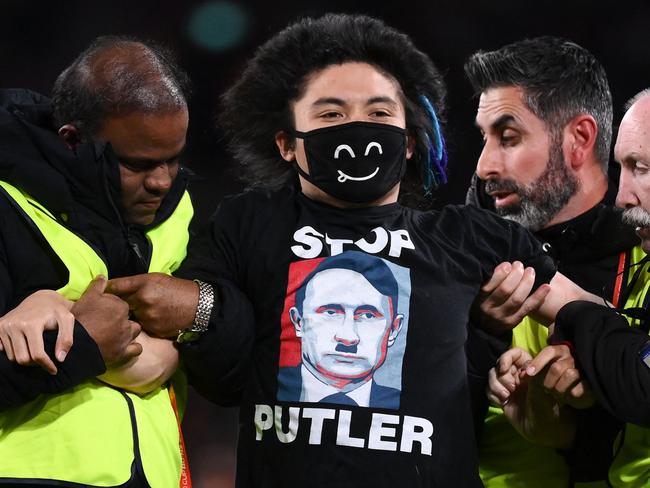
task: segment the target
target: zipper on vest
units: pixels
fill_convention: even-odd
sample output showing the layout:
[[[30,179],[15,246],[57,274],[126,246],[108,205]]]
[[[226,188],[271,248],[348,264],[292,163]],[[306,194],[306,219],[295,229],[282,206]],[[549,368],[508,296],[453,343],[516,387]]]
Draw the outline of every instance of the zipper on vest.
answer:
[[[127,238],[130,246],[142,264],[146,266],[145,260],[140,248],[137,243],[132,239],[132,235],[128,230],[127,233]]]
[[[133,227],[129,225],[125,226],[125,235],[129,247],[133,253],[135,255],[140,266],[140,272],[145,273],[148,271],[152,253],[151,243],[143,232],[141,235],[136,235],[137,229],[134,231]],[[142,246],[148,246],[144,250]]]

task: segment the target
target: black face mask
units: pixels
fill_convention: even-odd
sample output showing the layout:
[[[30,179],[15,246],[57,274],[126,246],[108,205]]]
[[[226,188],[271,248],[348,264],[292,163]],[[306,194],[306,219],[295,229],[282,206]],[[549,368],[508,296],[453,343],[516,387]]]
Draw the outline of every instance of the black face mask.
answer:
[[[296,163],[297,171],[308,181],[331,196],[347,202],[360,203],[372,202],[387,194],[401,179],[406,169],[406,130],[392,125],[367,122],[353,122],[304,132],[294,131],[296,137],[303,139],[309,172],[305,173]]]

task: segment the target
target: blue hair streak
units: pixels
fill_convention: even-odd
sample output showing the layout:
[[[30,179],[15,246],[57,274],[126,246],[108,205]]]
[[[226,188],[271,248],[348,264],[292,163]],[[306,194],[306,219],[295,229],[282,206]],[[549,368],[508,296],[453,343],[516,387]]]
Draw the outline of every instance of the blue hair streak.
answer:
[[[433,142],[426,130],[425,133],[428,147],[427,160],[424,170],[424,190],[429,193],[434,185],[446,184],[448,180],[446,171],[448,163],[448,158],[444,138],[434,108],[429,100],[425,95],[421,95],[420,100],[431,120],[433,132]]]

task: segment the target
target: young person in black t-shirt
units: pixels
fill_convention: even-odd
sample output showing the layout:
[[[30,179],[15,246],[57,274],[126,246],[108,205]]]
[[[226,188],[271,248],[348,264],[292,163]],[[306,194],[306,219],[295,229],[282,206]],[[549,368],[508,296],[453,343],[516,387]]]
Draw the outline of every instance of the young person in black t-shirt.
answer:
[[[214,402],[240,405],[237,487],[311,486],[336,487],[421,486],[480,486],[467,388],[464,346],[468,311],[482,284],[492,276],[496,266],[501,276],[514,269],[515,278],[535,272],[540,297],[546,294],[539,318],[551,321],[561,304],[586,294],[558,273],[535,239],[520,226],[477,208],[449,206],[438,212],[414,209],[427,207],[429,193],[445,178],[446,157],[440,123],[445,93],[443,80],[433,63],[405,35],[370,17],[347,15],[329,15],[292,24],[259,49],[236,84],[224,95],[221,120],[250,191],[223,201],[206,231],[193,245],[179,275],[202,283],[153,274],[111,281],[110,289],[126,299],[144,328],[164,337],[180,333],[182,357],[192,385]],[[232,283],[248,297],[253,309],[234,290]]]

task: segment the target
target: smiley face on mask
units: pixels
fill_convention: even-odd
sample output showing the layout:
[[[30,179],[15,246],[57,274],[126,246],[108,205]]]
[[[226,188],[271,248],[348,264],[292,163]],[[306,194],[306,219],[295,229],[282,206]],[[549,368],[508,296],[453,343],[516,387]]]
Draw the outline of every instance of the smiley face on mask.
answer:
[[[348,202],[361,203],[373,201],[389,192],[401,179],[406,169],[406,131],[402,128],[387,124],[368,122],[351,122],[334,126],[317,129],[306,132],[294,131],[294,135],[304,141],[309,173],[296,166],[300,174],[311,183],[330,195]]]

